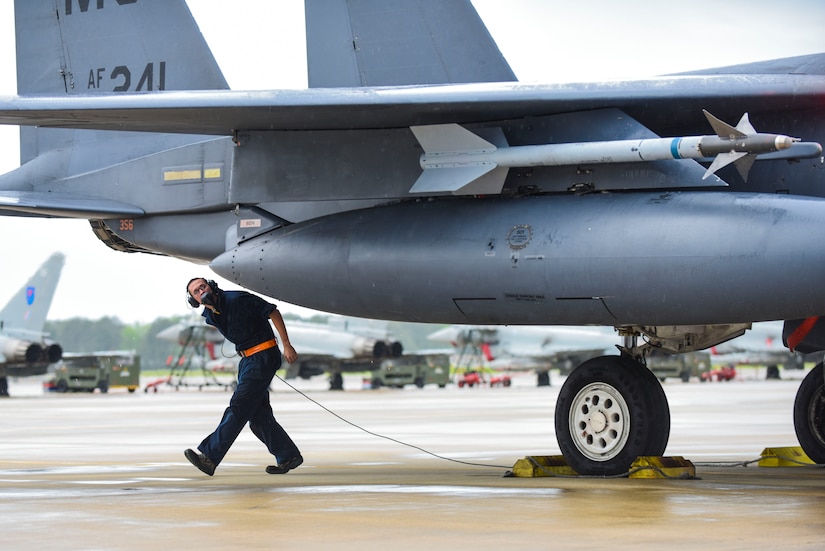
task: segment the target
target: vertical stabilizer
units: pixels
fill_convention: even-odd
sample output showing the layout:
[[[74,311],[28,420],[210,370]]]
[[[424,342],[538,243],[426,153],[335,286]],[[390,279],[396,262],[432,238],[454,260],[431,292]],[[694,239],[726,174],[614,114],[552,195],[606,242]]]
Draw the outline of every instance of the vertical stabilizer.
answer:
[[[62,253],[54,253],[48,258],[23,286],[20,290],[15,293],[0,313],[0,332],[13,334],[29,334],[42,333],[43,329],[57,286],[64,263],[65,258]]]
[[[480,17],[469,0],[305,0],[309,87],[348,87],[516,81],[515,76]]]
[[[127,93],[193,89],[227,89],[227,84],[184,0],[65,0],[47,1],[15,0],[18,95],[65,94]],[[21,164],[46,151],[63,148],[81,141],[110,142],[115,136],[86,131],[23,128],[21,134]],[[143,149],[134,136],[119,136],[115,139],[131,139],[130,145]],[[151,142],[158,138],[143,136],[142,141]]]

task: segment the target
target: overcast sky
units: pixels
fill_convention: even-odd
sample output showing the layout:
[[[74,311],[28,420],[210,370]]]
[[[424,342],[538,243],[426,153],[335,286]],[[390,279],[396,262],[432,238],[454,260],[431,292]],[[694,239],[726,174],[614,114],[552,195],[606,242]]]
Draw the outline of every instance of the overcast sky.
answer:
[[[576,81],[633,78],[825,51],[825,3],[820,0],[791,0],[780,2],[761,0],[696,0],[689,2],[591,0],[578,2],[538,0],[474,0],[473,2],[520,81]],[[0,305],[4,303],[54,250],[66,253],[67,260],[49,318],[116,316],[127,323],[149,321],[157,317],[188,313],[183,293],[187,279],[197,275],[214,276],[208,267],[151,255],[117,253],[95,239],[86,221],[20,219],[0,216]],[[306,88],[303,5],[301,0],[187,0],[232,89]],[[16,94],[12,1],[5,0],[0,7],[0,95]],[[19,166],[18,132],[16,127],[0,127],[0,174]],[[304,314],[308,311],[279,302],[280,309]]]

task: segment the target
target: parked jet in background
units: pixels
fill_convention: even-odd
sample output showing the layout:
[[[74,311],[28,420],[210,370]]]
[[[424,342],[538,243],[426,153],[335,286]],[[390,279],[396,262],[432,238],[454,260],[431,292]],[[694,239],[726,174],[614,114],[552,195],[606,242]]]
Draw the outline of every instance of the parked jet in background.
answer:
[[[613,326],[626,338],[622,355],[590,358],[569,375],[556,403],[555,430],[562,453],[578,473],[600,475],[625,473],[636,456],[663,454],[670,434],[669,406],[660,384],[643,363],[647,351],[683,352],[704,349],[738,336],[755,321],[784,320],[790,324],[825,314],[825,246],[825,172],[822,161],[825,54],[816,54],[639,81],[575,84],[520,84],[469,1],[344,0],[306,1],[309,90],[231,91],[183,0],[156,2],[15,2],[18,97],[0,98],[0,123],[21,125],[21,168],[0,177],[0,212],[90,219],[96,235],[117,250],[165,254],[206,264],[231,282],[300,306],[366,318],[454,324]],[[810,457],[825,464],[822,365],[801,386],[794,412],[800,441]],[[794,346],[812,346],[825,331],[811,322],[793,335]]]
[[[805,355],[792,352],[782,343],[783,322],[762,322],[753,324],[752,328],[743,335],[712,348],[712,363],[716,365],[754,365],[765,366],[769,368],[769,377],[778,377],[778,367],[782,366],[786,369],[800,369],[804,367]]]
[[[366,320],[351,320],[335,317],[327,324],[291,321],[287,324],[291,343],[299,353],[299,360],[294,364],[284,363],[283,367],[286,371],[286,378],[307,378],[324,373],[329,373],[331,390],[343,389],[342,373],[349,371],[362,371],[374,369],[382,359],[400,357],[403,352],[403,345],[388,334],[385,322],[370,323]],[[198,367],[203,366],[208,373],[214,370],[236,372],[240,358],[235,352],[234,344],[230,343],[213,327],[205,324],[199,315],[190,319],[185,319],[157,333],[158,338],[180,344],[182,348],[181,356],[192,355],[201,356],[196,362]],[[385,326],[382,332],[379,325]]]
[[[556,368],[568,371],[585,360],[613,352],[619,340],[613,329],[602,327],[534,326],[512,326],[490,327],[453,325],[438,330],[429,335],[428,339],[438,343],[450,345],[457,356],[456,367],[487,367],[494,370],[519,371],[536,371],[539,386],[550,385],[550,370]]]
[[[8,377],[15,377],[39,375],[46,373],[49,364],[59,361],[63,355],[61,346],[49,340],[43,332],[44,326],[60,276],[64,263],[64,254],[54,252],[12,297],[0,313],[0,396],[8,396]]]

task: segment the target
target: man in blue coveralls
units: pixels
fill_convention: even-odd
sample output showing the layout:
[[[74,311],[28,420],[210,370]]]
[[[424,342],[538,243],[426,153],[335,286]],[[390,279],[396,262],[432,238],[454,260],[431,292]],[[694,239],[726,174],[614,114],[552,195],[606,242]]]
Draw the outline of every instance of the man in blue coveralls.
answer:
[[[188,449],[183,453],[191,463],[207,475],[212,475],[247,422],[255,435],[276,458],[277,464],[265,468],[268,474],[284,474],[302,464],[303,459],[298,448],[274,417],[269,399],[269,384],[283,361],[270,322],[277,328],[284,350],[283,355],[289,363],[295,362],[298,356],[290,341],[283,318],[275,305],[245,291],[222,291],[213,281],[194,277],[187,285],[187,299],[193,307],[204,305],[203,316],[207,324],[216,327],[226,339],[235,344],[237,352],[242,356],[239,365],[237,387],[216,430],[202,441],[197,450]]]

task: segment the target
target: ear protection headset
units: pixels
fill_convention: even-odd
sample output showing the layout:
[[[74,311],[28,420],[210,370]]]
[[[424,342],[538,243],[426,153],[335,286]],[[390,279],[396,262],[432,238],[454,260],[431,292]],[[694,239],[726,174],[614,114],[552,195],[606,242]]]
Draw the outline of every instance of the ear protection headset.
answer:
[[[194,308],[197,308],[202,305],[190,294],[188,288],[190,284],[194,281],[198,279],[203,279],[206,283],[212,290],[216,294],[221,291],[214,280],[203,278],[194,278],[187,283],[186,294],[186,298],[189,305]]]

